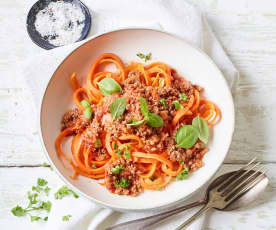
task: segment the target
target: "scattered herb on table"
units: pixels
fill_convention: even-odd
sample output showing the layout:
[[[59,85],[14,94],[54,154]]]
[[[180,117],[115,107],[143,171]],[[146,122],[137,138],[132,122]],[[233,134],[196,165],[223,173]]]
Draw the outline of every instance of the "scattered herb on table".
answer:
[[[53,170],[53,169],[50,165],[45,162],[42,162],[44,163],[40,166],[45,167],[49,167],[52,172]]]
[[[62,217],[62,221],[69,221],[69,220],[72,216],[70,214]]]
[[[67,196],[72,195],[76,198],[78,198],[79,197],[77,193],[76,193],[72,190],[67,187],[68,186],[63,186],[53,195],[55,195],[55,199],[61,200],[62,199]]]
[[[11,210],[12,214],[15,216],[19,217],[29,215],[32,222],[42,220],[47,221],[48,217],[47,216],[43,218],[43,217],[35,215],[31,215],[36,211],[44,211],[48,213],[51,211],[52,203],[49,201],[43,201],[41,198],[41,193],[42,191],[46,193],[47,196],[50,190],[51,189],[47,186],[48,182],[44,179],[42,178],[38,178],[36,186],[32,186],[32,193],[30,190],[28,193],[28,198],[29,202],[28,207],[24,208],[18,205]]]

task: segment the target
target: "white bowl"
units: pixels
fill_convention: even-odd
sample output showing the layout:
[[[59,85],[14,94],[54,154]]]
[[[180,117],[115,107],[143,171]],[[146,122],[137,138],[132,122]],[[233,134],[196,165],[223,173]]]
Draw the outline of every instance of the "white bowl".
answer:
[[[215,173],[222,163],[226,155],[230,145],[234,128],[234,107],[231,93],[223,76],[211,59],[205,54],[182,39],[176,36],[155,30],[141,29],[125,29],[107,33],[102,35],[96,36],[73,51],[62,63],[57,69],[50,80],[43,99],[40,116],[41,134],[45,151],[50,162],[55,170],[66,183],[79,193],[93,201],[98,203],[103,206],[122,211],[140,211],[154,209],[168,206],[187,198],[193,193],[201,188]],[[136,197],[122,196],[112,194],[104,187],[99,185],[97,181],[80,176],[77,180],[71,178],[73,171],[69,166],[64,165],[57,156],[54,143],[56,138],[60,131],[62,115],[73,106],[72,91],[69,78],[72,72],[76,72],[78,77],[85,81],[89,68],[95,59],[104,52],[115,53],[125,62],[136,61],[142,61],[135,55],[139,52],[146,53],[152,52],[152,61],[161,61],[168,64],[178,71],[179,74],[196,84],[205,88],[204,94],[207,98],[217,104],[222,113],[222,120],[212,129],[212,138],[208,145],[210,150],[204,157],[204,166],[192,174],[188,179],[171,183],[167,188],[162,191],[146,191]],[[65,148],[65,152],[70,153],[69,143]]]

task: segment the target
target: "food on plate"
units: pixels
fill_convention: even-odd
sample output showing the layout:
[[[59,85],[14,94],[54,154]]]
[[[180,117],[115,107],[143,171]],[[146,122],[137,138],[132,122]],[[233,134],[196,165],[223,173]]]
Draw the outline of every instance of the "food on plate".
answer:
[[[81,86],[74,72],[71,77],[72,88],[74,92],[73,97],[76,107],[66,112],[63,117],[61,131],[56,140],[56,147],[59,157],[63,157],[69,161],[73,168],[75,179],[79,175],[95,179],[104,179],[99,183],[104,186],[111,192],[116,194],[136,196],[144,190],[161,190],[174,180],[183,180],[191,173],[203,166],[202,160],[208,149],[206,145],[208,141],[210,127],[217,123],[221,117],[221,113],[218,107],[212,102],[202,97],[203,88],[188,81],[178,75],[176,71],[163,62],[154,62],[147,65],[137,62],[132,62],[125,66],[117,55],[110,53],[104,53],[94,61],[88,74],[85,86]],[[71,147],[72,155],[63,152],[61,144],[66,136],[73,136]],[[117,71],[111,72],[104,69],[108,63],[116,66]]]

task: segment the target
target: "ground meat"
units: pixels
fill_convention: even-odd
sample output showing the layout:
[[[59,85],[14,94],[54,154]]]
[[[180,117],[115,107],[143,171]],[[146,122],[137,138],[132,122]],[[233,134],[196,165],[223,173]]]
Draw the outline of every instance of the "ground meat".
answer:
[[[135,163],[130,159],[127,159],[121,158],[111,164],[107,167],[106,172],[105,180],[107,189],[113,193],[121,195],[128,195],[135,196],[142,192],[142,187],[139,178],[138,174],[139,172],[136,167]],[[124,188],[118,185],[122,179],[126,179],[128,182],[128,186]],[[112,172],[112,168],[114,168],[117,166],[122,167],[122,170],[118,173],[117,174]]]
[[[95,147],[95,144],[86,143],[86,147],[89,148],[90,155],[89,156],[90,159],[95,160],[101,161],[106,159],[110,156],[109,155],[107,151],[104,147],[103,145],[99,146],[100,147]]]
[[[203,143],[199,140],[197,142],[192,148],[186,149],[182,148],[176,145],[175,138],[168,138],[167,152],[169,156],[169,158],[173,161],[184,161],[184,167],[189,169],[189,171],[194,171],[203,166],[202,159],[203,157],[208,150]]]
[[[89,125],[90,121],[86,119],[84,115],[83,116],[82,111],[77,108],[74,108],[65,113],[62,119],[62,130],[66,129],[67,128],[72,128],[74,129],[76,133],[80,133]]]

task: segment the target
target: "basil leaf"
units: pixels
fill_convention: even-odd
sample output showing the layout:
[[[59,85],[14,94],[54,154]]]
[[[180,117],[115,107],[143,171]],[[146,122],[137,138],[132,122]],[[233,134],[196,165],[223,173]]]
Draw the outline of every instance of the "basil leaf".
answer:
[[[146,117],[146,123],[152,127],[156,127],[155,128],[163,126],[163,120],[159,115],[152,113],[148,113],[148,115]]]
[[[193,119],[192,124],[198,131],[199,133],[199,138],[203,143],[207,144],[209,136],[209,128],[207,122],[198,115],[198,116]]]
[[[84,100],[81,101],[81,105],[85,107],[90,107],[90,102],[89,101],[84,99]]]
[[[183,148],[191,148],[196,142],[198,138],[199,134],[198,130],[193,126],[191,125],[185,125],[178,129],[176,136],[176,141],[177,145]]]
[[[127,124],[127,126],[137,126],[141,125],[146,121],[144,119],[139,121],[133,119],[131,123]]]
[[[114,100],[110,106],[110,111],[114,119],[115,118],[120,118],[123,113],[124,113],[126,106],[126,98],[124,97],[120,98],[118,98]]]
[[[101,92],[102,92],[104,96],[109,96],[115,93],[117,93],[121,91],[122,91],[122,89],[121,87],[114,79],[110,78],[106,78],[102,79],[99,83],[97,83]]]
[[[88,121],[91,117],[93,112],[91,107],[87,107],[84,111],[84,115]]]
[[[142,97],[140,97],[140,106],[141,112],[146,118],[148,116],[149,112],[148,105],[146,99]]]

